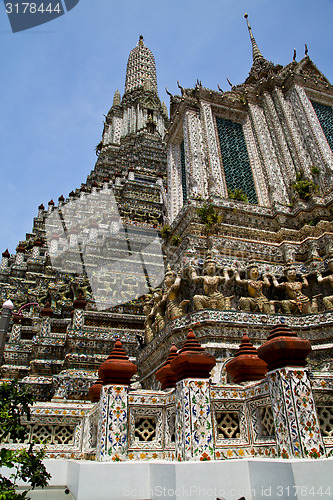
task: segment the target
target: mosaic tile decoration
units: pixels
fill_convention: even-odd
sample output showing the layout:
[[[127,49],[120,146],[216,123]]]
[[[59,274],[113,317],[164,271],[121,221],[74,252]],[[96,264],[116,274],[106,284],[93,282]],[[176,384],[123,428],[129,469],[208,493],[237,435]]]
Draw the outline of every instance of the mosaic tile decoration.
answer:
[[[176,387],[176,456],[178,461],[189,460],[210,460],[214,458],[214,448],[213,431],[212,412],[210,400],[210,390],[209,381],[203,380],[186,379],[178,383]]]
[[[127,432],[128,424],[127,420],[128,416],[127,402],[128,396],[128,387],[124,386],[108,385],[101,388],[101,396],[99,406],[99,412],[98,433],[97,456],[100,461],[121,461],[127,458],[127,453],[128,441]]]
[[[182,186],[183,202],[185,203],[187,199],[187,187],[186,174],[185,159],[184,142],[183,140],[180,146],[181,158],[181,176]]]
[[[276,437],[281,458],[316,458],[325,457],[325,450],[321,434],[310,382],[307,370],[289,368],[285,368],[280,370],[276,370],[268,374],[267,378],[269,382],[272,407],[275,421]]]

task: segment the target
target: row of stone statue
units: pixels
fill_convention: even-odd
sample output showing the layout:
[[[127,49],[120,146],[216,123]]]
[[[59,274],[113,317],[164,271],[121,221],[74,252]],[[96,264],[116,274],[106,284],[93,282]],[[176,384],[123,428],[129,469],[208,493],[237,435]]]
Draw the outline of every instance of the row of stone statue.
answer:
[[[36,303],[45,308],[46,303],[49,303],[52,309],[57,309],[65,306],[72,307],[74,301],[80,293],[86,300],[92,300],[93,298],[90,289],[90,284],[88,280],[84,278],[79,284],[73,279],[68,279],[67,282],[63,281],[59,281],[55,283],[51,283],[47,286],[39,286],[34,288],[30,288],[25,292],[19,289],[11,295],[11,297],[17,310],[18,309],[25,304],[30,303]]]
[[[200,295],[194,295],[193,300],[194,309],[197,311],[205,309],[230,310],[233,296],[225,297],[219,289],[220,283],[227,284],[234,278],[235,282],[247,289],[247,295],[239,298],[239,307],[242,311],[257,312],[268,314],[275,314],[278,304],[283,314],[309,314],[318,312],[318,295],[314,295],[311,299],[302,293],[302,288],[309,287],[306,275],[302,275],[301,281],[296,281],[297,273],[295,267],[288,265],[284,271],[286,281],[279,283],[273,273],[266,273],[259,280],[259,269],[256,264],[252,264],[247,267],[247,279],[241,279],[238,271],[233,268],[224,268],[222,277],[217,274],[217,264],[209,253],[205,259],[203,276],[199,276],[193,267],[187,267],[184,274],[189,281],[201,285],[204,293]],[[166,323],[172,319],[184,315],[189,300],[181,300],[180,291],[182,280],[181,276],[175,274],[168,265],[164,280],[163,288],[151,291],[153,292],[145,296],[144,306],[145,322],[145,337],[146,343],[150,342],[154,335],[163,329]],[[279,290],[285,291],[286,298],[280,301],[267,299],[262,289],[272,286]],[[317,283],[329,283],[333,288],[333,257],[328,264],[330,274],[324,278],[318,270],[317,275]],[[333,309],[333,295],[323,297],[323,303],[327,311]]]

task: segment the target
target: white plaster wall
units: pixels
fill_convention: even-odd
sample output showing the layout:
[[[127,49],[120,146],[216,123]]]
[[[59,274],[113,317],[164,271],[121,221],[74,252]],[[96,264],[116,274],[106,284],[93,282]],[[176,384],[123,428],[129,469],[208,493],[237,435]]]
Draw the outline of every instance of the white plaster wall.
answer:
[[[58,500],[62,499],[79,500],[157,500],[161,499],[180,500],[214,500],[218,498],[226,500],[237,500],[243,496],[247,500],[268,499],[292,499],[333,500],[333,459],[314,460],[248,459],[219,461],[174,463],[161,461],[133,463],[129,462],[113,463],[67,460],[45,460],[45,464],[52,477],[49,488],[31,493],[31,499]],[[67,496],[64,491],[67,485],[70,491]]]

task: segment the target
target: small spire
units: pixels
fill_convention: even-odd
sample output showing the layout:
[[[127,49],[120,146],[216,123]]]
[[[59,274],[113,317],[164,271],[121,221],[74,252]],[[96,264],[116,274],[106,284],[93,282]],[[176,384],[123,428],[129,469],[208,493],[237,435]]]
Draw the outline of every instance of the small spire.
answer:
[[[168,112],[167,107],[164,101],[162,103],[162,113],[166,116],[164,117],[168,118]]]
[[[143,35],[140,35],[138,44],[139,46],[143,46],[144,45],[143,40],[144,42],[144,38]]]
[[[119,91],[118,88],[115,92],[113,100],[113,106],[120,106],[121,104],[121,96]]]
[[[306,42],[305,44],[305,56],[309,55],[308,54],[308,48]]]
[[[249,31],[250,38],[252,45],[252,50],[253,62],[255,62],[260,59],[264,59],[264,58],[260,51],[258,47],[255,39],[253,35],[251,27],[248,20],[248,14],[246,13],[243,15],[247,22],[248,31]]]

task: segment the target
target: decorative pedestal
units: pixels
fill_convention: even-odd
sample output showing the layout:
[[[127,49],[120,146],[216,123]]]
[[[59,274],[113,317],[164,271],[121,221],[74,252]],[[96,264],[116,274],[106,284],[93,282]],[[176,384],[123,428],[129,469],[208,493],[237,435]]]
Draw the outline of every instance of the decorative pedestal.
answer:
[[[42,319],[41,329],[39,333],[38,332],[38,337],[48,337],[51,332],[51,317],[53,316],[53,312],[51,308],[49,303],[47,303],[44,308],[42,308],[40,312]]]
[[[18,316],[13,316],[13,324],[10,336],[10,343],[17,343],[20,341],[21,337],[21,316],[20,316],[16,315]]]
[[[326,454],[320,430],[317,414],[312,391],[307,369],[303,368],[298,368],[286,367],[268,373],[267,377],[269,384],[269,388],[276,429],[276,438],[281,458],[324,458]]]
[[[213,428],[210,398],[210,384],[208,380],[190,379],[185,379],[176,383],[176,420],[175,424],[176,434],[176,459],[179,461],[209,460],[214,459]]]
[[[100,461],[121,461],[127,459],[128,438],[127,434],[128,424],[128,386],[120,385],[108,385],[102,387],[100,395],[98,431],[97,440],[97,451],[96,458]]]
[[[76,300],[74,300],[73,305],[74,308],[73,313],[73,321],[72,319],[73,328],[79,330],[83,328],[84,311],[87,303],[81,294],[80,293]]]

